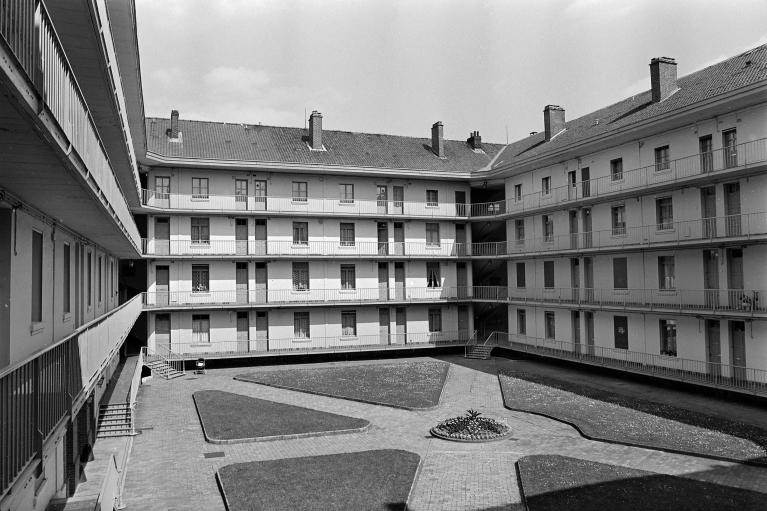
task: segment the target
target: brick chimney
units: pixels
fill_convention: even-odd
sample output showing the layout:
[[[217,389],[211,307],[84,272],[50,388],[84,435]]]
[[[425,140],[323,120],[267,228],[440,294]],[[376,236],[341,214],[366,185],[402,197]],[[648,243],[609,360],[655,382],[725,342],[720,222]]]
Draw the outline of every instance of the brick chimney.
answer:
[[[664,100],[672,94],[677,88],[677,65],[675,59],[666,57],[653,58],[650,63],[652,102],[656,103]]]
[[[443,125],[441,121],[437,121],[437,122],[433,124],[431,131],[432,137],[432,150],[434,154],[441,158],[445,158],[445,153],[443,131]]]
[[[548,142],[555,136],[560,133],[565,129],[565,110],[561,107],[557,105],[547,105],[544,109],[544,117],[545,139]]]
[[[309,142],[312,150],[322,150],[324,149],[322,141],[322,114],[316,110],[311,113],[309,120]]]
[[[482,149],[482,145],[481,138],[479,131],[475,131],[470,134],[470,136],[467,140],[472,149],[478,150]]]
[[[176,110],[172,110],[171,115],[171,121],[170,128],[168,132],[169,138],[174,139],[179,139],[179,112]]]

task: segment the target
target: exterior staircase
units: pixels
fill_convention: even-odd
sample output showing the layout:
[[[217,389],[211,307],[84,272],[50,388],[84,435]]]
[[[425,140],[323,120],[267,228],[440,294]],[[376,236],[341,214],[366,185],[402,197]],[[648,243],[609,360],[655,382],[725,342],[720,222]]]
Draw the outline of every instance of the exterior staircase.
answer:
[[[494,346],[490,345],[486,345],[467,345],[465,352],[465,358],[486,360],[490,359],[490,355],[492,350]]]
[[[130,403],[117,403],[115,404],[108,404],[100,406],[98,422],[97,437],[99,438],[135,435],[132,418],[133,409]]]
[[[145,360],[144,364],[151,369],[153,375],[157,375],[161,376],[165,379],[173,379],[184,375],[185,373],[176,369],[162,357],[149,355]]]

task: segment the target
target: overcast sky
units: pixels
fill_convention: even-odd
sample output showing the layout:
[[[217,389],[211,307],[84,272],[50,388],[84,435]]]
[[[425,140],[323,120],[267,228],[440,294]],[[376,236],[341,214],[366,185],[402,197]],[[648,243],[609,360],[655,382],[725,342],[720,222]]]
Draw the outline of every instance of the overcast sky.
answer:
[[[561,104],[569,120],[649,88],[649,59],[656,56],[676,57],[680,76],[767,42],[767,0],[575,0],[571,1],[451,0],[302,0],[137,0],[138,28],[146,115],[168,117],[171,109],[179,109],[181,118],[287,126],[304,126],[304,109],[322,111],[326,129],[429,137],[432,122],[443,120],[446,139],[465,139],[472,130],[479,130],[485,141],[502,143],[520,138],[543,128],[542,109],[547,104]]]

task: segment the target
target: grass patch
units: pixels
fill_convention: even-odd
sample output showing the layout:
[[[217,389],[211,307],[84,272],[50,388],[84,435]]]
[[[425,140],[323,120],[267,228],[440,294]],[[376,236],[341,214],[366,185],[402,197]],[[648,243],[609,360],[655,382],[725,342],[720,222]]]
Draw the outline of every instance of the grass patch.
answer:
[[[388,511],[405,510],[408,496],[421,459],[417,454],[400,450],[376,450],[370,451],[242,463],[225,466],[218,471],[218,479],[229,511],[262,510],[278,511],[323,510],[345,511],[376,510]]]
[[[499,377],[505,405],[512,409],[541,414],[573,424],[586,436],[594,439],[729,460],[744,461],[759,464],[767,464],[767,431],[754,426],[647,400],[643,400],[598,388],[561,381],[551,377],[525,372],[501,371]]]
[[[532,456],[521,458],[517,463],[523,495],[529,511],[592,510],[608,509],[612,511],[655,511],[663,509],[672,509],[678,511],[730,510],[737,511],[763,509],[767,495],[760,493],[677,476],[672,476],[555,455],[545,456]]]
[[[206,390],[193,393],[194,400],[206,439],[213,443],[228,443],[282,439],[338,433],[362,431],[369,426],[370,421],[255,398],[214,390]]]
[[[332,397],[413,410],[431,409],[438,405],[442,390],[449,368],[449,363],[435,360],[418,360],[388,363],[312,368],[302,368],[262,371],[239,375],[234,379]]]

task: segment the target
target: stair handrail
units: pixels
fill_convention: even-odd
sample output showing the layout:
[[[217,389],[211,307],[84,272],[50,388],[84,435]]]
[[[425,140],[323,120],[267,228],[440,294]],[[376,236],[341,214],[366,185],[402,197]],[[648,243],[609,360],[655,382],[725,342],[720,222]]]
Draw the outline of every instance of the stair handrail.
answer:
[[[130,419],[131,434],[136,434],[135,423],[135,411],[137,404],[137,396],[139,388],[141,384],[141,377],[145,356],[145,347],[142,347],[139,353],[133,376],[131,383],[128,400],[128,404]]]

